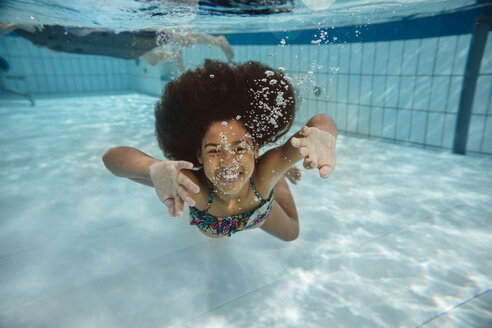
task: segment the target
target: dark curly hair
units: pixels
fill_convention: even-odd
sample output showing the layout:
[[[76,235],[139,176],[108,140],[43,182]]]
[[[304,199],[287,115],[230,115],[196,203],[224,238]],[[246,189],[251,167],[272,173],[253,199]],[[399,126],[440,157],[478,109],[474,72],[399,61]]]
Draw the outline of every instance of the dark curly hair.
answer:
[[[191,162],[196,166],[200,166],[196,157],[196,152],[201,149],[202,140],[209,126],[214,122],[235,119],[241,122],[259,147],[276,141],[289,130],[294,120],[295,110],[295,101],[294,90],[289,82],[289,78],[281,73],[265,65],[252,61],[241,64],[230,64],[217,61],[205,60],[203,66],[185,72],[180,77],[169,82],[166,86],[160,101],[155,105],[155,122],[156,134],[159,146],[168,159],[177,160],[185,160]]]

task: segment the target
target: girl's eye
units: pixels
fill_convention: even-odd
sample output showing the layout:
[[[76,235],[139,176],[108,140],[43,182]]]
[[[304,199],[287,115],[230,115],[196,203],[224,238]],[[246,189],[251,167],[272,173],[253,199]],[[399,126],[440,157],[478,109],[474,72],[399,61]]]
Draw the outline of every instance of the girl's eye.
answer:
[[[236,147],[236,152],[240,152],[241,153],[246,151],[246,148],[242,147],[238,147],[237,149]]]
[[[209,154],[215,154],[219,152],[219,150],[216,149],[208,151]]]

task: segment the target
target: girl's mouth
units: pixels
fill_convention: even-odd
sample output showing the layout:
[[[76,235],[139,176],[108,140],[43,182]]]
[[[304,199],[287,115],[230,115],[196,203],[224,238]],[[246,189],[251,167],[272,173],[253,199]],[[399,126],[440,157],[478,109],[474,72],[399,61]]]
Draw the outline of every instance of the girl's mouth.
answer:
[[[233,184],[239,181],[242,175],[242,173],[238,172],[226,172],[222,173],[219,173],[218,175],[219,181],[225,184]]]

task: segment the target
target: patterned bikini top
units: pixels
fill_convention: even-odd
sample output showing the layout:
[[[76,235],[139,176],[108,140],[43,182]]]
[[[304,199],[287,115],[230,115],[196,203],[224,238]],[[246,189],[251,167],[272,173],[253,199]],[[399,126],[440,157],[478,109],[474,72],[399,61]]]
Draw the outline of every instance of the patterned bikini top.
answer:
[[[252,178],[250,178],[250,184],[255,195],[259,199],[261,199],[259,206],[254,210],[241,214],[228,217],[218,217],[211,215],[208,211],[213,201],[213,193],[211,189],[210,192],[207,208],[202,211],[195,207],[190,207],[190,225],[197,225],[199,229],[209,234],[229,237],[234,233],[250,228],[265,220],[271,211],[273,205],[274,197],[273,188],[267,200],[263,199],[256,189],[253,182]]]

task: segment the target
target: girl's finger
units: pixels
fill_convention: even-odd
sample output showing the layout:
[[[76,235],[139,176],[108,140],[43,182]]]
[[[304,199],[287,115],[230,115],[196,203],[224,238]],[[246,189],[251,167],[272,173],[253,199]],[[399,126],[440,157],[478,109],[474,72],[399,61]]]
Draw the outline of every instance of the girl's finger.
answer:
[[[195,201],[191,198],[186,190],[183,186],[179,185],[178,188],[178,193],[179,197],[187,203],[190,207],[195,206]]]
[[[323,165],[319,170],[320,177],[324,178],[328,178],[332,171],[333,171],[333,167],[332,167],[328,165]]]
[[[310,157],[306,157],[303,163],[304,168],[309,169],[307,170],[312,169],[317,167],[317,164],[315,160],[314,160]]]
[[[177,164],[178,171],[180,169],[192,169],[193,167],[193,163],[186,161],[178,161]]]
[[[186,175],[182,174],[178,174],[177,179],[178,184],[183,186],[190,191],[194,193],[198,193],[200,190],[199,186],[196,184],[189,178]]]
[[[184,206],[183,201],[179,196],[175,198],[175,210],[176,214],[178,217],[182,217],[183,213],[183,208]]]
[[[296,148],[298,148],[306,146],[307,142],[307,140],[306,138],[302,138],[292,137],[291,140],[291,145]]]
[[[300,156],[305,157],[309,155],[309,151],[307,147],[303,147],[299,148],[298,152]]]
[[[168,211],[171,216],[172,217],[176,216],[175,208],[175,204],[174,199],[170,198],[167,199],[162,202],[167,206],[168,210]]]
[[[311,128],[307,126],[303,126],[300,131],[300,133],[304,136],[309,136],[312,132],[312,128]]]

